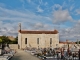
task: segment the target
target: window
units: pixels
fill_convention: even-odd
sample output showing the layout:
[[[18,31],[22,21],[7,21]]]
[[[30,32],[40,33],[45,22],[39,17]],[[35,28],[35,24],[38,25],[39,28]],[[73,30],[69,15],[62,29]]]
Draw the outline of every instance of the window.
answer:
[[[50,44],[52,44],[52,38],[50,38]]]
[[[27,38],[25,38],[25,44],[27,44]]]
[[[39,44],[39,38],[37,38],[37,44]]]

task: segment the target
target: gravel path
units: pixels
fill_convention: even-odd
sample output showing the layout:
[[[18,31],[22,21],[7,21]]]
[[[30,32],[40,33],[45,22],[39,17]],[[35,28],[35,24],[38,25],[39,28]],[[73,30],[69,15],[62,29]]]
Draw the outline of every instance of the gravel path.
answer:
[[[13,56],[11,60],[40,60],[40,59],[34,56],[33,56],[27,52],[26,52],[22,50],[17,50],[17,53]]]

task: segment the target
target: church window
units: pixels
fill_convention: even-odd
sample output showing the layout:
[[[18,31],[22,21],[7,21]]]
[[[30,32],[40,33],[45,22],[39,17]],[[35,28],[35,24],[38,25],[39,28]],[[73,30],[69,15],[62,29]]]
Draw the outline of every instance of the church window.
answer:
[[[50,44],[52,44],[52,38],[50,38]]]
[[[37,44],[39,44],[39,38],[37,38]]]
[[[25,44],[27,44],[27,38],[25,38]]]

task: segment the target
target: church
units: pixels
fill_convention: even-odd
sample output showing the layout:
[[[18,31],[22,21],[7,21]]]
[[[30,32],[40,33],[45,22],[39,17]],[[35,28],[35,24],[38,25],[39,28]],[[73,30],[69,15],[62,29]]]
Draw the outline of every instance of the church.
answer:
[[[18,36],[18,41],[19,49],[24,49],[25,47],[38,48],[46,48],[50,47],[53,48],[57,47],[58,44],[59,46],[59,32],[57,30],[51,31],[44,31],[40,30],[40,31],[26,30],[22,30],[21,28],[21,24],[19,25]]]

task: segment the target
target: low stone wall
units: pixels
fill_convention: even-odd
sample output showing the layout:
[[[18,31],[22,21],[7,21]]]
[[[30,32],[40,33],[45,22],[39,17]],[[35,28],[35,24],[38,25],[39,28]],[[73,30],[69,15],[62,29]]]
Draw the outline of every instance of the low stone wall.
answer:
[[[9,44],[9,47],[12,49],[18,49],[18,44]],[[58,47],[63,47],[65,45],[67,46],[67,44],[60,44],[59,43]],[[74,45],[77,46],[77,44],[69,44],[70,47]],[[78,47],[80,48],[80,43]]]
[[[10,49],[18,49],[18,44],[9,44]]]
[[[75,46],[76,47],[79,49],[80,49],[80,44],[69,44],[69,47]],[[59,43],[59,47],[64,47],[64,45],[67,47],[68,47],[68,44],[60,44]]]
[[[64,44],[59,44],[58,47],[61,47],[59,48],[63,47]]]

